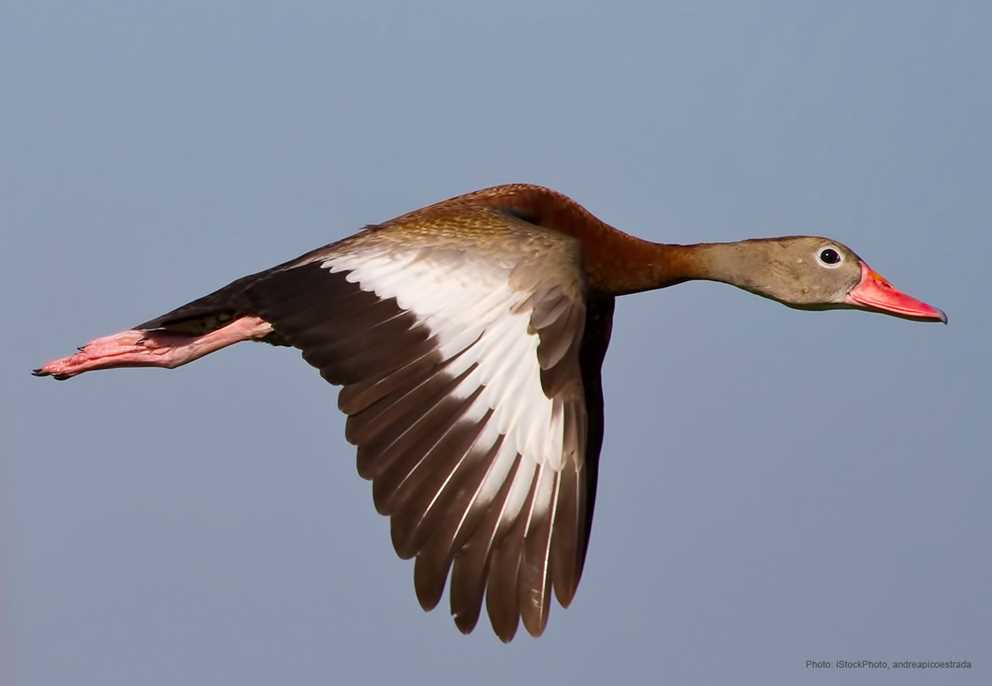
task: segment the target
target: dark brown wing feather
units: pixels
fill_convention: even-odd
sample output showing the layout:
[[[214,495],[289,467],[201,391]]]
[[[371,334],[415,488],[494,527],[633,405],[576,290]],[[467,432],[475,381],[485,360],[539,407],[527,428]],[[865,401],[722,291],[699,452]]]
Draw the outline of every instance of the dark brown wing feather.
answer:
[[[563,607],[567,607],[573,599],[583,570],[591,532],[598,477],[598,468],[604,432],[604,411],[601,370],[611,336],[615,299],[611,297],[590,297],[587,301],[587,313],[581,347],[580,360],[585,410],[587,422],[585,427],[577,425],[566,426],[566,432],[585,432],[585,459],[568,465],[562,471],[555,525],[555,535],[551,567],[556,596]]]
[[[267,319],[274,327],[272,342],[296,346],[328,382],[342,385],[338,406],[348,414],[346,437],[358,447],[358,471],[372,481],[376,508],[391,517],[393,546],[402,558],[415,557],[415,589],[424,609],[436,607],[451,572],[451,610],[458,628],[467,633],[476,625],[484,596],[494,629],[503,640],[511,640],[521,618],[529,632],[539,636],[547,622],[552,587],[563,607],[572,600],[582,572],[590,532],[603,421],[600,368],[609,340],[613,298],[583,301],[572,288],[543,284],[540,270],[513,275],[522,282],[532,281],[530,328],[539,335],[538,355],[542,389],[564,419],[566,460],[560,471],[539,468],[518,454],[496,495],[484,503],[480,492],[505,436],[488,446],[477,442],[493,413],[469,422],[463,413],[476,397],[456,399],[447,394],[471,369],[455,376],[445,371],[459,355],[442,357],[436,335],[393,298],[383,298],[349,280],[347,271],[334,272],[321,266],[324,257],[333,256],[339,244],[333,244],[278,267],[251,275],[138,328],[209,328],[217,318],[251,314]],[[522,513],[507,524],[503,518],[511,483],[520,470],[536,470]],[[551,508],[539,511],[536,495],[541,488],[552,489]]]

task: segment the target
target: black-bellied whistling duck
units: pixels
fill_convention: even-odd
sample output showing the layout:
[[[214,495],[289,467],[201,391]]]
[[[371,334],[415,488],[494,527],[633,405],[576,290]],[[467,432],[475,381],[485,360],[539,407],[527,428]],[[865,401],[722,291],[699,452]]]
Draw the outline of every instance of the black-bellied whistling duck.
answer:
[[[800,309],[858,308],[907,318],[947,322],[943,312],[896,290],[845,245],[823,237],[797,236],[693,245],[664,245],[641,240],[612,228],[563,195],[536,185],[504,185],[453,198],[412,212],[253,275],[131,329],[90,342],[73,355],[47,363],[33,373],[63,380],[89,370],[134,366],[176,367],[238,341],[253,340],[297,347],[328,382],[342,385],[338,405],[347,415],[346,438],[357,447],[358,473],[372,481],[376,509],[391,518],[392,541],[400,558],[415,557],[415,589],[424,609],[435,607],[451,574],[450,603],[455,623],[466,634],[476,625],[484,596],[494,630],[503,641],[511,640],[521,619],[531,635],[541,634],[547,622],[552,587],[563,607],[572,601],[581,575],[590,531],[604,421],[600,369],[610,339],[614,297],[697,279],[722,281]]]

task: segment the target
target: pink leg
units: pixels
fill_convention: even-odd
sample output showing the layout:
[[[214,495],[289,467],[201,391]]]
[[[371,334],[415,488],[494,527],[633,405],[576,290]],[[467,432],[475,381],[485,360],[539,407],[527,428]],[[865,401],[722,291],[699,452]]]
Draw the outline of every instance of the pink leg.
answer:
[[[155,367],[174,368],[234,343],[246,340],[260,340],[272,332],[272,324],[256,316],[244,316],[221,328],[200,336],[156,331],[128,330],[94,340],[82,347],[73,355],[54,360],[31,372],[37,376],[52,376],[60,381],[90,370],[124,367]]]

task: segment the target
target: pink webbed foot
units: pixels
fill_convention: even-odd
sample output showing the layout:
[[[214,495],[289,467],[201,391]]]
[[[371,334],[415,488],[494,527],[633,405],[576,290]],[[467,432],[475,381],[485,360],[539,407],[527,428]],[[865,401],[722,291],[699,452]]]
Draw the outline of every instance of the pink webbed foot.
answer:
[[[216,350],[244,340],[260,340],[272,332],[272,325],[259,317],[244,316],[223,327],[199,336],[161,331],[128,330],[94,340],[79,348],[75,354],[51,361],[31,372],[37,376],[51,376],[56,379],[63,380],[91,370],[124,367],[155,367],[174,368],[194,360]]]

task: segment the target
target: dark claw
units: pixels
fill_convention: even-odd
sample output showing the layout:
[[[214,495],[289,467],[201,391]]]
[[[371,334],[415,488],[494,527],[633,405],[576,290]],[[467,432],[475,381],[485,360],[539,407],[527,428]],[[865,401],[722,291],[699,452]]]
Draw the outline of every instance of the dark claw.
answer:
[[[48,373],[43,371],[40,367],[31,371],[32,375],[40,377],[49,375],[48,374]]]

